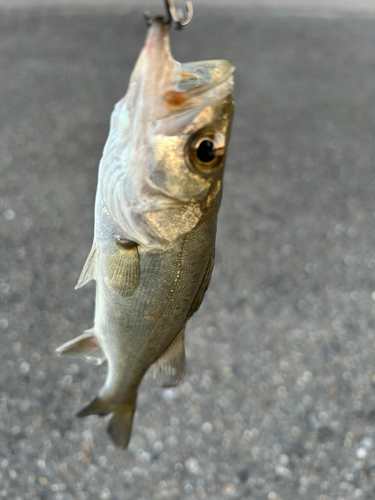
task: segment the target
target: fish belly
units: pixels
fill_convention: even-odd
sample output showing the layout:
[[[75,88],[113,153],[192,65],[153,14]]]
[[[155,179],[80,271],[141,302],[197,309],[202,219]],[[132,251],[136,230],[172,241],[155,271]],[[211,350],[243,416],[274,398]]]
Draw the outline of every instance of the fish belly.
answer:
[[[193,302],[199,290],[214,250],[216,227],[216,214],[211,212],[205,216],[192,231],[181,237],[173,247],[165,251],[145,248],[138,245],[139,265],[139,281],[133,293],[129,296],[124,296],[108,277],[108,260],[112,258],[112,250],[116,242],[112,232],[110,239],[97,244],[98,257],[95,326],[95,333],[108,360],[108,372],[106,382],[99,395],[108,401],[119,403],[135,397],[136,390],[143,376],[149,367],[166,350],[185,324]]]

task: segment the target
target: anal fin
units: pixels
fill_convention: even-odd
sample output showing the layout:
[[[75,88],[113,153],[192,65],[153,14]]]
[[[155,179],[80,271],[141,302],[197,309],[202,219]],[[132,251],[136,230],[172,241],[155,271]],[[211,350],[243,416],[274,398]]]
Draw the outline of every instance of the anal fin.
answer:
[[[170,387],[177,386],[183,379],[185,372],[185,358],[184,339],[185,325],[167,349],[157,360],[154,364],[154,377],[159,385],[163,387]]]
[[[86,331],[81,335],[67,342],[58,348],[57,348],[56,352],[60,355],[73,356],[77,356],[81,357],[94,364],[99,365],[103,363],[107,359],[97,339],[94,334],[93,329]]]
[[[77,284],[75,288],[76,289],[83,287],[87,283],[93,279],[96,279],[96,246],[94,242],[85,263],[80,276]]]

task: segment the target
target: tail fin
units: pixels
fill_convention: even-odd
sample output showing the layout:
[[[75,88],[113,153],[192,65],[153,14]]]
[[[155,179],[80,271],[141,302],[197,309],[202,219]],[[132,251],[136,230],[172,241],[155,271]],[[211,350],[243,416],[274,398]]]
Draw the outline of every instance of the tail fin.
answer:
[[[85,417],[91,415],[107,416],[108,414],[112,413],[112,409],[110,404],[103,400],[98,397],[96,397],[93,401],[86,406],[77,413],[77,417]]]
[[[94,414],[101,416],[105,416],[112,413],[112,416],[107,426],[107,431],[114,445],[120,448],[126,449],[130,441],[133,419],[136,403],[135,397],[133,402],[124,404],[117,404],[109,403],[97,396],[92,402],[77,413],[77,417],[83,417]]]
[[[113,413],[112,417],[109,422],[107,426],[107,431],[114,445],[121,448],[126,449],[129,443],[131,435],[132,425],[135,408],[135,400],[134,403],[125,405],[119,405]]]

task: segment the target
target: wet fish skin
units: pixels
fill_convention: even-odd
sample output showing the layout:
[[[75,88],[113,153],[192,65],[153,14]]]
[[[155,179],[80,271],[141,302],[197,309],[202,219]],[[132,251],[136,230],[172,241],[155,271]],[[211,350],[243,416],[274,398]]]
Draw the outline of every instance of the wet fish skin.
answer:
[[[76,287],[82,286],[91,279],[96,279],[95,323],[93,329],[57,349],[60,354],[77,355],[108,363],[108,371],[105,383],[94,400],[79,412],[79,416],[113,414],[106,429],[115,445],[126,449],[130,438],[138,387],[148,368],[154,363],[154,375],[161,386],[176,386],[182,379],[185,371],[184,332],[187,321],[200,305],[210,280],[214,259],[217,216],[221,200],[223,171],[233,112],[232,89],[234,67],[227,61],[180,64],[170,54],[168,29],[162,20],[156,19],[149,30],[145,45],[135,66],[127,94],[116,106],[111,119],[111,128],[100,165],[95,212],[94,244]],[[206,138],[214,147],[214,161],[199,161],[197,147]]]

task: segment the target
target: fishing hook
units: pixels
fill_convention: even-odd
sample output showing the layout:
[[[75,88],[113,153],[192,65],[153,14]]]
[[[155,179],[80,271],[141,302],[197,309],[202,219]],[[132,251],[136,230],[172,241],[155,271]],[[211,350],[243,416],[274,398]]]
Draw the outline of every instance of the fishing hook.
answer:
[[[174,0],[165,0],[165,4],[168,15],[166,22],[170,25],[173,25],[174,28],[178,30],[187,25],[191,22],[193,15],[193,6],[191,0],[186,0],[186,15],[184,16],[182,9],[176,9],[174,2]],[[145,12],[144,16],[147,24],[149,25],[152,23],[152,19],[149,13]]]
[[[180,29],[190,23],[192,19],[193,15],[193,6],[191,0],[186,0],[186,16],[184,16],[182,9],[176,9],[174,4],[174,0],[165,0],[165,4],[169,15],[169,22],[173,22],[173,24],[176,29]]]

